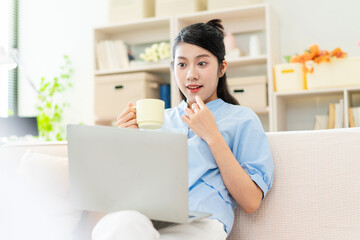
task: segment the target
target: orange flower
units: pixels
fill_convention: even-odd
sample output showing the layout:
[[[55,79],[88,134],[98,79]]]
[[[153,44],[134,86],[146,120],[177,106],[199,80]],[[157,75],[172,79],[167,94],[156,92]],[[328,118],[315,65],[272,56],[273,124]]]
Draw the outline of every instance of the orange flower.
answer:
[[[318,56],[319,56],[320,52],[319,47],[317,44],[314,44],[310,46],[309,49],[311,55],[311,59],[313,59]]]
[[[295,55],[290,58],[290,63],[298,63],[299,61],[300,56],[299,55]]]
[[[331,58],[331,57],[342,58],[346,57],[347,53],[343,52],[340,47],[335,49],[330,53],[325,50],[320,50],[318,45],[316,44],[312,44],[314,45],[309,46],[309,50],[304,51],[303,54],[299,55],[295,55],[290,58],[290,63],[300,63],[303,65],[302,68],[305,74],[306,73],[311,73],[315,70],[313,68],[309,69],[308,68],[305,64],[306,60],[307,61],[313,60],[315,63],[319,64],[322,62],[330,62]]]
[[[337,56],[335,57],[339,58],[343,58],[347,56],[347,54],[342,51],[341,48],[338,48],[334,49],[331,53],[331,57]]]
[[[312,54],[310,53],[311,52],[305,51],[302,56],[303,56],[304,61],[309,61],[313,59]]]
[[[315,61],[313,62],[320,64],[322,62],[330,62],[330,56],[328,55],[321,55],[313,60]]]

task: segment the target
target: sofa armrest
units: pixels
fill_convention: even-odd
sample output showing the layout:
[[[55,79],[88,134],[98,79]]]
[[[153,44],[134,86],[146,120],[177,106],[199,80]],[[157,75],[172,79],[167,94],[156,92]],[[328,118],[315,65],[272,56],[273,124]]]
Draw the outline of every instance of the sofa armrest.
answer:
[[[67,141],[59,141],[57,142],[38,142],[34,143],[18,142],[8,143],[0,147],[0,160],[2,163],[9,164],[16,169],[19,165],[22,157],[28,150],[32,150],[35,152],[42,153],[54,156],[63,157],[67,157]]]

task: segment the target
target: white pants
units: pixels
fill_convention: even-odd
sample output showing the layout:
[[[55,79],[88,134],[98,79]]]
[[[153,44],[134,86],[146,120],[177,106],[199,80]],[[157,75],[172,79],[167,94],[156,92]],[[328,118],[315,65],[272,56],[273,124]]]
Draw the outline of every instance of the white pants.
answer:
[[[155,229],[151,221],[147,217],[136,211],[121,211],[105,215],[96,225],[92,232],[92,240],[150,240],[176,240],[181,239],[192,240],[225,240],[227,236],[222,223],[217,220],[211,219],[204,219],[188,224],[174,224],[158,230]]]

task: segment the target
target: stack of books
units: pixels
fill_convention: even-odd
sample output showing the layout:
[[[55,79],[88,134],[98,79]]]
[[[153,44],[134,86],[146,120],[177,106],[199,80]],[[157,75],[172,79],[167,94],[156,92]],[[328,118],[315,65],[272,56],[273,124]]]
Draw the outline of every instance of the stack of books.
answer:
[[[360,127],[360,107],[353,107],[349,108],[349,126],[352,127]]]
[[[326,129],[341,128],[345,127],[344,118],[344,102],[342,98],[338,103],[330,103],[329,106],[328,115],[316,115],[315,118],[314,128],[315,130],[322,129]]]
[[[102,40],[104,41],[99,41],[96,45],[96,57],[97,69],[100,70],[115,70],[123,68],[129,67],[129,64],[128,49],[125,43],[121,40]]]
[[[328,115],[316,115],[315,118],[314,128],[315,130],[322,129],[327,129],[340,128],[345,127],[344,116],[344,103],[342,99],[337,103],[331,103],[329,104],[329,108]],[[360,107],[351,107],[348,109],[349,123],[349,127],[360,127]]]

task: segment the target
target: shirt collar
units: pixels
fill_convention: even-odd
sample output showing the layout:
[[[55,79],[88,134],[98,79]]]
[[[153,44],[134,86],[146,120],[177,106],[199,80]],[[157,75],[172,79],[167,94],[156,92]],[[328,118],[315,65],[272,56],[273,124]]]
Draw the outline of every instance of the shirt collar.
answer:
[[[220,98],[218,98],[214,100],[207,103],[206,104],[207,107],[211,110],[213,110],[219,107],[223,104],[226,103]],[[183,110],[188,107],[188,105],[186,101],[185,100],[181,100],[183,101],[179,104],[179,107]]]

